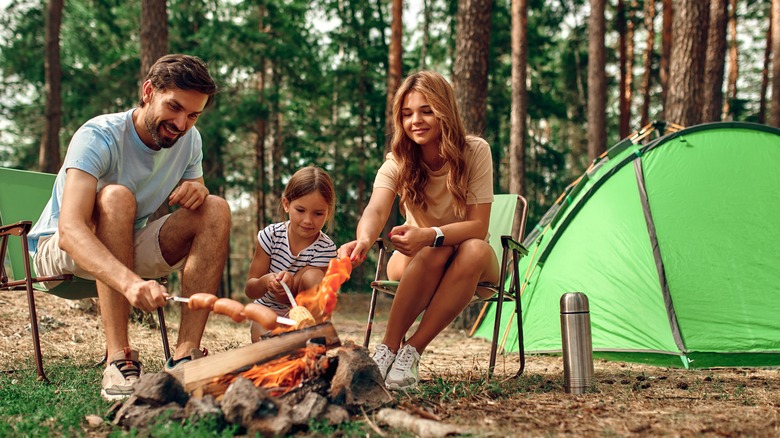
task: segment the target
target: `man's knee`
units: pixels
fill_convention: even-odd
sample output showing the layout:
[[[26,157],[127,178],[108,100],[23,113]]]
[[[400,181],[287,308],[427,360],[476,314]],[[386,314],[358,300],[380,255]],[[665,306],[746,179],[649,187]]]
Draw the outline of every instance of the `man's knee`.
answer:
[[[230,207],[226,200],[218,196],[212,195],[208,195],[200,207],[203,211],[205,217],[208,222],[221,225],[225,225],[229,231],[231,218]]]
[[[115,217],[128,217],[135,221],[137,203],[135,195],[129,188],[116,184],[106,186],[97,193],[95,203],[95,211],[98,217],[104,214],[109,214]]]

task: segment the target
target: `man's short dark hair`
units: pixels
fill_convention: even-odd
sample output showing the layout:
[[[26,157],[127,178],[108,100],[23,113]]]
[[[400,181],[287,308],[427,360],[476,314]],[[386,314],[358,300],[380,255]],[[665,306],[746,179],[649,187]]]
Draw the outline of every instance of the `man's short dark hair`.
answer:
[[[208,98],[205,107],[209,106],[213,101],[214,97],[218,90],[216,83],[209,74],[207,64],[198,57],[182,54],[169,54],[158,59],[150,69],[145,80],[150,80],[152,85],[157,89],[164,90],[177,88],[183,90],[194,90],[206,94]],[[139,106],[144,107],[143,96],[139,101]]]

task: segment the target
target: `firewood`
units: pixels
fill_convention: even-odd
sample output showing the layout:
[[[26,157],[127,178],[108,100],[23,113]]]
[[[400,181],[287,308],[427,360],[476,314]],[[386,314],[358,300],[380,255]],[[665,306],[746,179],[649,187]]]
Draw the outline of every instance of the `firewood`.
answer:
[[[328,348],[333,348],[341,345],[338,335],[330,322],[321,324],[303,329],[285,333],[247,345],[243,347],[211,355],[195,360],[183,363],[168,372],[178,379],[184,385],[185,391],[196,396],[204,391],[196,391],[216,378],[261,363],[305,347],[308,340],[319,337],[324,337]]]
[[[455,425],[451,425],[431,420],[419,418],[399,409],[384,408],[378,412],[377,417],[379,422],[390,427],[408,431],[413,434],[418,436],[433,437],[442,437],[458,433],[458,429]]]

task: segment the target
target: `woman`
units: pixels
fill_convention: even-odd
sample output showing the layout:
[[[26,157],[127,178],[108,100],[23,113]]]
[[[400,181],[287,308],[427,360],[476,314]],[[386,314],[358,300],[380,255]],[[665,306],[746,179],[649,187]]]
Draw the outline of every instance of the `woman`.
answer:
[[[483,139],[466,135],[458,111],[452,87],[440,74],[422,70],[406,78],[395,94],[393,105],[394,127],[391,152],[377,174],[371,198],[357,226],[356,239],[339,248],[339,257],[349,256],[355,265],[361,263],[387,221],[395,196],[400,196],[400,208],[407,222],[393,228],[389,236],[396,250],[388,262],[388,279],[400,281],[390,313],[387,330],[373,356],[389,389],[411,388],[417,384],[420,355],[431,341],[456,318],[469,303],[479,281],[497,282],[499,274],[498,261],[487,241],[489,216],[493,198],[491,149]],[[402,341],[415,320],[423,311],[425,312],[415,333],[401,346]]]

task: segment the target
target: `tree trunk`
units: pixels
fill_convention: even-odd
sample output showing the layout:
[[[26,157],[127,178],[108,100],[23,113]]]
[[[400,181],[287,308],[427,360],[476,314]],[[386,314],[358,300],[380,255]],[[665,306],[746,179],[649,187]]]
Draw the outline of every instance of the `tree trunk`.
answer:
[[[725,64],[726,30],[728,7],[728,0],[711,0],[710,19],[709,24],[705,64],[703,122],[717,121],[721,119],[723,100],[723,80]]]
[[[140,38],[141,58],[140,80],[144,81],[152,65],[161,57],[168,53],[168,29],[166,0],[141,0]],[[169,206],[164,201],[149,218],[150,222],[158,219],[164,216],[170,212]]]
[[[628,136],[630,128],[630,102],[629,77],[631,74],[628,64],[628,36],[627,14],[624,0],[618,0],[616,18],[616,25],[619,41],[619,70],[620,74],[619,97],[619,136],[621,139]]]
[[[61,72],[60,49],[60,34],[63,6],[63,0],[49,0],[47,7],[45,37],[45,93],[46,97],[44,129],[39,149],[39,171],[57,174],[61,165],[59,133],[61,126]]]
[[[672,0],[663,0],[662,5],[662,46],[659,75],[662,91],[662,102],[666,103],[666,98],[668,91],[669,83],[671,50],[672,48],[672,31],[674,15],[674,9]]]
[[[421,47],[420,61],[419,66],[420,70],[425,70],[426,66],[426,60],[430,36],[431,5],[429,0],[423,0],[423,31]]]
[[[772,0],[771,12],[772,28],[772,51],[773,55],[772,70],[772,93],[770,113],[770,125],[775,127],[780,128],[780,0]]]
[[[723,118],[730,119],[733,117],[731,103],[736,100],[737,94],[737,81],[739,72],[738,57],[737,24],[736,0],[730,0],[728,25],[729,43],[728,57],[729,61],[727,88],[727,95],[723,107]]]
[[[389,46],[388,61],[387,96],[385,114],[386,128],[385,153],[390,152],[390,145],[392,137],[393,122],[392,113],[392,107],[394,95],[400,84],[402,73],[402,31],[403,27],[402,18],[402,0],[392,0],[392,10],[391,37]]]
[[[643,101],[640,114],[640,127],[646,126],[649,122],[650,93],[652,73],[652,63],[654,55],[654,42],[655,38],[654,23],[656,13],[654,0],[646,0],[644,14],[645,14],[644,21],[647,34],[646,47],[643,59],[643,65],[644,71],[641,86],[641,92]]]
[[[680,0],[675,5],[672,54],[670,64],[669,90],[665,104],[665,120],[685,126],[691,126],[702,122],[703,86],[702,82],[706,53],[707,29],[709,22],[709,4],[698,0]]]
[[[773,30],[771,9],[771,4],[775,3],[778,0],[772,0],[770,5],[769,18],[769,24],[767,32],[765,49],[764,52],[764,60],[761,77],[762,77],[761,84],[759,108],[758,123],[762,124],[766,123],[766,119],[767,101],[766,97],[769,84],[769,72],[772,50],[772,36]]]
[[[511,92],[510,141],[509,174],[509,193],[518,194],[525,196],[526,192],[525,181],[525,155],[526,141],[527,93],[526,89],[528,45],[527,36],[527,0],[512,0],[511,7],[511,45],[512,53]],[[518,228],[522,218],[515,216],[515,223]],[[512,229],[513,235],[517,235],[518,229]]]
[[[460,112],[466,131],[479,135],[483,135],[486,124],[486,112],[491,20],[491,0],[461,0],[458,4],[456,40],[456,53],[453,71],[453,86]]]
[[[589,21],[589,38],[588,89],[588,157],[590,163],[606,150],[606,84],[605,61],[605,47],[604,43],[605,31],[605,0],[590,0],[591,13]]]
[[[254,147],[255,164],[254,168],[255,176],[255,224],[256,226],[255,235],[267,225],[266,202],[267,174],[266,147],[268,120],[268,111],[264,111],[258,115],[255,123],[256,137]],[[259,103],[261,108],[267,108],[267,103],[265,98],[266,78],[266,58],[262,55],[258,60],[256,68],[255,79],[255,89],[257,93]],[[262,33],[266,33],[265,24],[265,19],[267,12],[265,6],[261,5],[258,8],[258,32]]]
[[[141,80],[143,81],[152,65],[161,57],[168,53],[168,29],[166,0],[141,0],[141,26],[140,35],[141,57]]]

